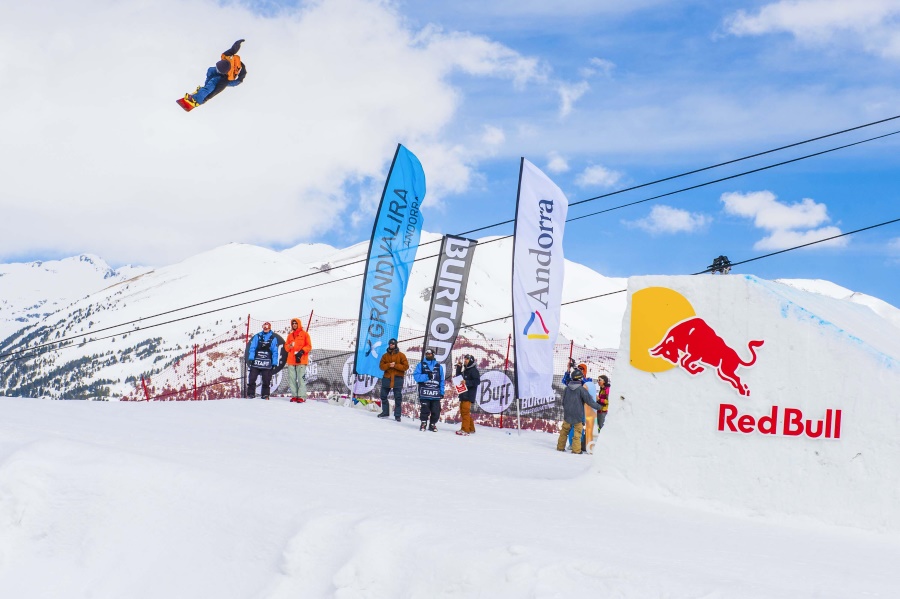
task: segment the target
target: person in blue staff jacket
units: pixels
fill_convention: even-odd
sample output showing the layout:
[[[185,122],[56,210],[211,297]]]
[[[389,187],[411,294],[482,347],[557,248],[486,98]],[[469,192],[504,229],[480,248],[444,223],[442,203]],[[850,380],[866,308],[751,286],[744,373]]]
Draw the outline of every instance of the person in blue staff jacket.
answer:
[[[247,355],[247,360],[249,368],[249,378],[247,390],[247,398],[255,398],[258,377],[262,376],[262,399],[269,400],[271,379],[274,371],[278,369],[280,356],[280,349],[278,336],[273,333],[269,322],[264,322],[262,330],[251,339]]]
[[[441,408],[441,401],[444,396],[444,373],[443,366],[436,361],[433,350],[429,348],[425,350],[424,358],[415,368],[413,377],[418,387],[418,398],[421,405],[420,416],[421,423],[419,431],[429,430],[433,432],[437,432],[436,424],[440,416]]]

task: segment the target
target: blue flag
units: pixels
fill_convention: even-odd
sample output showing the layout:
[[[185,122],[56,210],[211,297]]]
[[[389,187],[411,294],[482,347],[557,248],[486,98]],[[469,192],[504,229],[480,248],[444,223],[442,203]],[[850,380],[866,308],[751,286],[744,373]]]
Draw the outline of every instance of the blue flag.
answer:
[[[383,371],[379,368],[381,355],[386,351],[389,340],[398,336],[404,298],[408,284],[410,272],[419,243],[423,221],[420,207],[426,192],[424,171],[417,157],[399,143],[381,199],[374,226],[367,259],[362,292],[354,371],[358,375],[383,376]]]

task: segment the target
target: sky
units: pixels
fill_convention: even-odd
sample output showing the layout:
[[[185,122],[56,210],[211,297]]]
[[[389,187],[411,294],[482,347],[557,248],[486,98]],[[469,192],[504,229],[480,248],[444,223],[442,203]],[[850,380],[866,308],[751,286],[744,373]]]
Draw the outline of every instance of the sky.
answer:
[[[622,189],[900,114],[895,73],[900,63],[900,1],[698,1],[420,2],[359,0],[215,2],[200,0],[154,2],[85,0],[79,3],[8,3],[1,24],[0,158],[5,166],[0,191],[0,262],[47,260],[85,253],[99,254],[111,264],[166,265],[232,241],[280,249],[311,241],[343,246],[366,240],[394,150],[401,142],[421,159],[426,175],[425,229],[433,232],[460,233],[513,218],[520,157],[526,157],[553,178],[573,203]],[[896,151],[898,135],[578,220],[567,226],[565,255],[608,276],[693,273],[705,269],[718,254],[739,261],[900,217]],[[735,268],[766,278],[821,278],[900,306],[900,222]],[[571,207],[570,219],[899,130],[898,120],[743,162]],[[173,101],[202,82],[205,71],[239,37],[248,72],[246,81],[187,115]],[[478,234],[510,234],[509,224]]]

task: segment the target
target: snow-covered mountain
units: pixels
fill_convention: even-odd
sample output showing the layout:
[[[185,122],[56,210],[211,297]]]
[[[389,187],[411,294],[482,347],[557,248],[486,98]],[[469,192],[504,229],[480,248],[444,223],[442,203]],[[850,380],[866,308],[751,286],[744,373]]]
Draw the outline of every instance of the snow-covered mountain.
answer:
[[[323,244],[303,244],[280,252],[245,244],[228,244],[175,264],[150,270],[136,267],[114,270],[97,257],[83,256],[52,263],[0,265],[4,325],[11,327],[7,338],[0,347],[0,394],[53,397],[127,393],[139,375],[156,371],[182,355],[195,343],[201,344],[230,332],[245,331],[248,317],[276,321],[314,312],[319,316],[352,319],[358,318],[360,290],[367,246],[367,242],[340,249]],[[626,279],[606,277],[582,265],[567,260],[563,303],[604,294],[612,295],[563,306],[560,341],[572,340],[589,348],[618,348],[625,303]],[[512,238],[483,237],[475,253],[464,313],[464,323],[484,323],[462,332],[465,336],[505,339],[511,330],[510,274]],[[423,330],[435,268],[440,235],[425,232],[412,273],[404,308],[402,327]],[[900,310],[881,301],[825,282],[792,280],[783,283],[868,306],[900,329]],[[70,340],[62,347],[51,346],[37,353],[25,349],[60,340]]]
[[[81,255],[55,261],[0,264],[0,339],[4,339],[13,333],[46,317],[63,308],[75,300],[147,271],[147,267],[126,266],[118,269],[111,268],[102,258],[92,255]]]

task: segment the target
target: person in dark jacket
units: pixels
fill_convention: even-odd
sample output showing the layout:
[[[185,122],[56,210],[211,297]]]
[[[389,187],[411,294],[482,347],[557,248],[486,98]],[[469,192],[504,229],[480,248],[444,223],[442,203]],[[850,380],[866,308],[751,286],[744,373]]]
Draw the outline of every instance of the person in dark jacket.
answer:
[[[241,39],[236,41],[230,49],[225,51],[221,56],[221,60],[217,62],[215,66],[208,68],[204,85],[198,86],[194,94],[185,94],[184,101],[192,107],[196,107],[204,103],[228,87],[233,87],[241,84],[246,76],[247,72],[246,64],[242,62],[237,53],[240,49],[241,43],[246,40]]]
[[[394,416],[396,421],[401,421],[402,405],[402,390],[404,383],[405,374],[409,368],[408,360],[404,353],[399,350],[397,339],[389,339],[387,350],[380,360],[380,368],[384,373],[382,380],[380,396],[382,404],[382,411],[377,417],[386,418],[390,416],[390,407],[388,397],[389,391],[393,389],[394,401]]]
[[[249,370],[249,378],[247,392],[247,398],[255,398],[257,379],[262,376],[262,399],[269,400],[270,387],[273,371],[278,368],[280,357],[280,347],[277,336],[271,330],[270,322],[264,322],[261,331],[252,338],[248,348],[247,359]]]
[[[444,395],[444,375],[443,366],[436,361],[433,350],[429,348],[425,352],[423,360],[416,366],[413,376],[418,385],[418,398],[421,405],[420,418],[421,422],[420,431],[425,431],[426,427],[433,432],[437,432],[436,423],[440,417],[441,407],[441,401]]]
[[[459,394],[461,422],[461,429],[456,432],[457,435],[467,436],[475,433],[474,423],[471,414],[471,407],[476,398],[476,394],[481,380],[480,373],[475,364],[475,358],[471,354],[467,354],[457,360],[456,367],[456,376],[462,376],[466,386],[466,391]]]
[[[572,454],[582,454],[582,432],[584,425],[584,404],[598,410],[602,407],[592,399],[589,392],[582,384],[583,374],[581,370],[577,368],[571,372],[571,379],[566,386],[563,397],[564,421],[560,431],[557,446],[557,451],[564,451],[569,431],[574,427],[575,432],[572,444]]]

